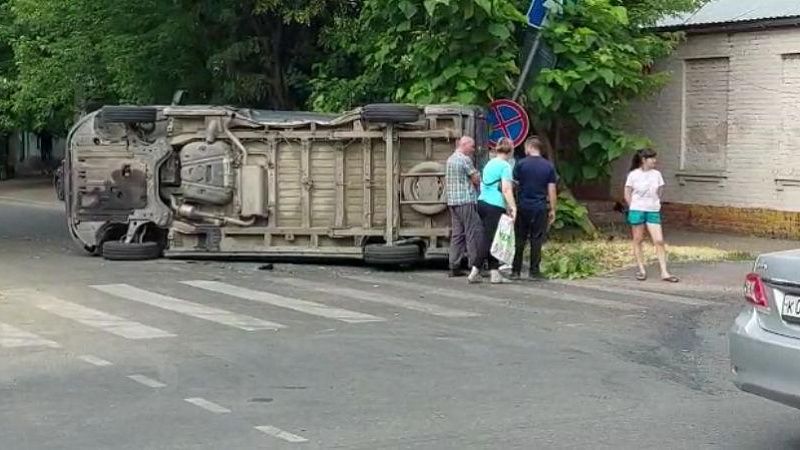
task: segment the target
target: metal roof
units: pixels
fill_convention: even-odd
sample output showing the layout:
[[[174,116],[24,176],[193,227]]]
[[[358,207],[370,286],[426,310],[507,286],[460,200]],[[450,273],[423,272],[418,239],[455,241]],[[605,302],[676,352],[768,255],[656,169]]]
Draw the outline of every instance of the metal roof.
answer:
[[[755,0],[751,1],[739,0],[711,0],[697,11],[663,19],[657,24],[657,28],[687,28],[708,25],[725,24],[800,17],[800,0]]]

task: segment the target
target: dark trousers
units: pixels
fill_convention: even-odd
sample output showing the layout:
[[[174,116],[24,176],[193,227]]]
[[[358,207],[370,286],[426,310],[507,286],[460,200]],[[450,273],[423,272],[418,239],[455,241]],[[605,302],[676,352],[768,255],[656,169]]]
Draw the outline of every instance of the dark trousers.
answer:
[[[512,271],[516,274],[520,274],[521,272],[525,246],[529,243],[531,247],[530,254],[530,263],[529,274],[534,275],[540,275],[540,268],[542,247],[546,239],[548,224],[548,211],[545,209],[519,209],[515,226],[516,248]]]
[[[460,265],[463,254],[467,252],[470,267],[479,267],[481,262],[480,253],[480,249],[483,239],[483,231],[476,204],[472,203],[458,206],[450,206],[449,210],[451,218],[451,236],[449,252],[449,264],[451,269],[457,269]]]
[[[482,256],[481,267],[484,261],[488,261],[488,266],[489,270],[495,270],[499,268],[499,261],[492,255],[490,251],[497,228],[501,217],[506,211],[505,209],[480,201],[478,203],[478,212],[482,220],[484,231],[484,238],[481,249],[481,258]]]

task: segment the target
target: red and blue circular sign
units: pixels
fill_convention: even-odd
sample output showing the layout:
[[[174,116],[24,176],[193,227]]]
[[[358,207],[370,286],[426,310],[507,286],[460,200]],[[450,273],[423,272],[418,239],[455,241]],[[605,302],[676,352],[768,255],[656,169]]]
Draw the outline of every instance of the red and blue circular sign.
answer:
[[[523,107],[517,103],[506,99],[493,101],[489,106],[489,112],[487,118],[487,122],[489,126],[489,134],[488,141],[490,148],[494,148],[498,141],[504,137],[509,138],[513,142],[515,147],[521,145],[525,140],[529,131],[529,119],[527,113]]]

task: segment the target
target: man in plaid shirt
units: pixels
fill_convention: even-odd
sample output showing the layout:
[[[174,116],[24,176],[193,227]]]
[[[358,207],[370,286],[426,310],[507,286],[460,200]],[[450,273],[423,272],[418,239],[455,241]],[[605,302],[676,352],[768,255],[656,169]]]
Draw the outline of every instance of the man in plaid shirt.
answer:
[[[459,141],[456,149],[446,162],[446,190],[451,221],[452,231],[449,253],[450,276],[464,276],[459,267],[461,258],[466,250],[471,271],[467,280],[472,283],[480,281],[480,271],[477,266],[480,260],[479,250],[483,232],[480,218],[477,211],[477,188],[480,183],[480,174],[473,164],[472,157],[475,151],[475,140],[469,137],[462,137]]]

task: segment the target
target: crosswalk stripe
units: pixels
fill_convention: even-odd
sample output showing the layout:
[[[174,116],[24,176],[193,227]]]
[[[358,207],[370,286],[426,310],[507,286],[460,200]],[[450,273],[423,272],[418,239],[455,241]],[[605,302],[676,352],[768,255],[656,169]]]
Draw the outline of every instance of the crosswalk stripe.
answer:
[[[442,307],[434,304],[421,302],[404,298],[385,295],[379,292],[371,292],[350,288],[340,287],[298,279],[288,278],[271,278],[276,282],[300,288],[305,288],[327,293],[355,299],[363,301],[384,304],[394,306],[438,316],[450,318],[467,318],[480,316],[481,314]]]
[[[615,294],[637,297],[649,300],[656,300],[691,306],[705,307],[706,306],[718,306],[720,303],[705,300],[667,294],[632,289],[614,286],[604,286],[590,282],[560,282],[564,285]]]
[[[497,287],[498,291],[505,290],[525,295],[527,297],[535,296],[552,299],[552,303],[557,303],[562,301],[567,302],[583,304],[612,309],[627,311],[641,310],[646,308],[639,305],[590,297],[583,295],[579,295],[542,288],[535,287],[531,285],[524,286],[517,284],[504,284]],[[419,275],[428,278],[441,280],[441,276],[427,273]]]
[[[213,413],[220,414],[230,413],[231,410],[222,406],[212,402],[200,397],[190,398],[185,399],[185,401]]]
[[[78,358],[85,362],[100,367],[106,367],[114,365],[109,361],[103,359],[92,355],[83,355]]]
[[[118,297],[138,302],[201,319],[237,328],[246,331],[269,330],[277,330],[285,327],[284,325],[263,320],[257,318],[199,304],[173,297],[148,291],[125,284],[116,284],[114,285],[96,285],[91,287],[99,291]]]
[[[45,293],[27,289],[21,289],[5,292],[9,297],[27,302],[38,308],[51,313],[115,335],[134,340],[173,337],[177,335],[149,326],[74,303],[65,301]]]
[[[371,315],[328,306],[323,304],[297,299],[282,296],[266,292],[244,288],[220,282],[195,280],[197,281],[185,281],[181,283],[201,289],[253,301],[259,302],[308,314],[337,320],[349,323],[382,322],[386,319]]]
[[[255,429],[273,437],[278,438],[291,443],[301,443],[308,442],[308,439],[285,431],[273,426],[266,425],[264,426],[256,426]]]
[[[155,388],[163,388],[167,385],[159,381],[143,375],[137,374],[129,375],[128,378],[136,382],[148,387]]]
[[[0,323],[0,347],[7,348],[32,347],[41,347],[60,348],[59,344],[53,341],[46,339],[35,334],[4,323]]]

